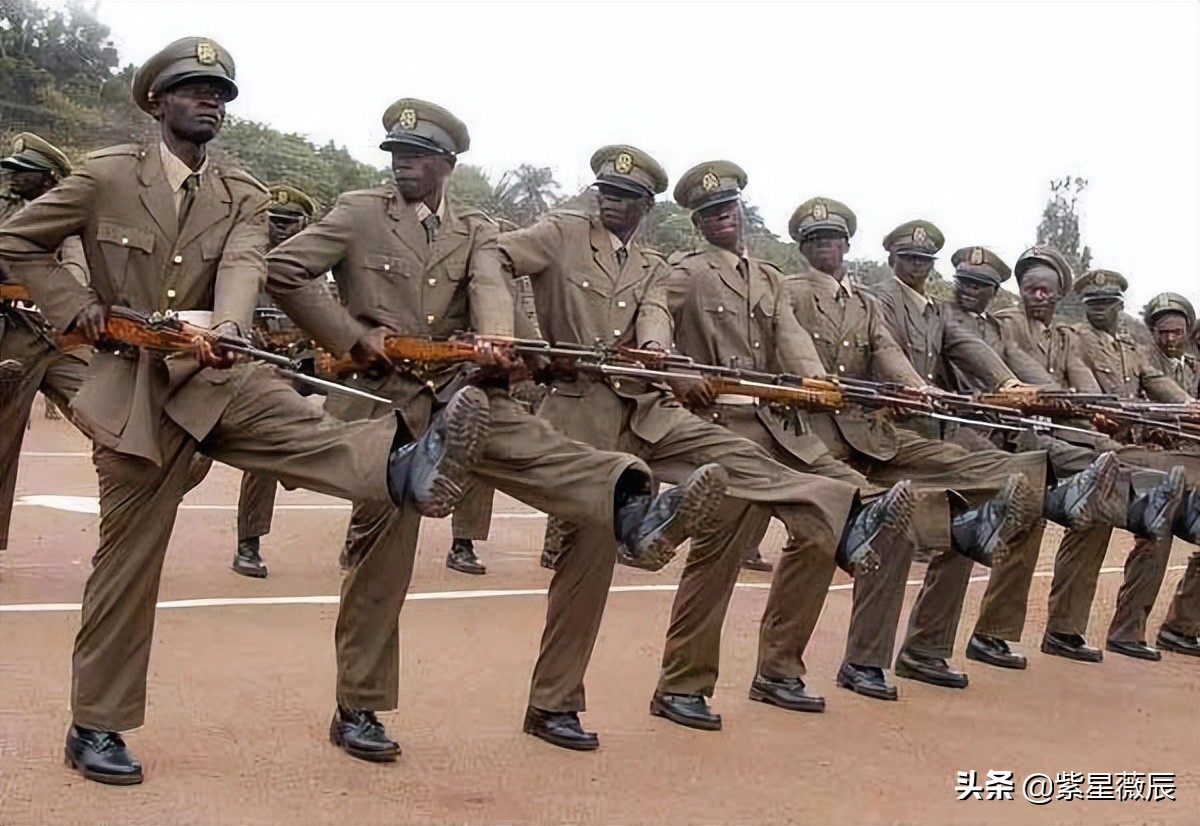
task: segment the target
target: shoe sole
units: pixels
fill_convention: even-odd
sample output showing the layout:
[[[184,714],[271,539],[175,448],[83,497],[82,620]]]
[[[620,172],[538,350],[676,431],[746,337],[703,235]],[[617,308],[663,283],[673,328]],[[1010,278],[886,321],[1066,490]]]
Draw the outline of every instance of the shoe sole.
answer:
[[[64,762],[67,767],[77,772],[86,779],[108,785],[126,786],[139,784],[143,782],[143,776],[141,772],[128,775],[115,775],[95,772],[80,765],[72,755],[69,749],[64,748]]]
[[[898,677],[902,677],[934,686],[955,689],[966,689],[970,683],[966,678],[962,683],[939,680],[905,664],[902,660],[898,660],[895,667],[895,673]]]
[[[673,514],[644,544],[640,552],[625,562],[643,570],[659,571],[674,558],[677,548],[700,528],[706,525],[713,517],[723,498],[728,479],[727,472],[718,464],[708,464],[699,468],[678,488],[680,500]]]
[[[244,577],[261,579],[268,577],[268,571],[264,568],[254,568],[240,567],[234,563],[230,569],[235,573]]]
[[[476,563],[472,565],[463,565],[447,560],[446,565],[447,569],[469,575],[482,575],[486,574],[486,567],[480,564]]]
[[[752,686],[749,692],[749,699],[786,710],[799,712],[820,713],[825,712],[825,704],[823,699],[818,702],[814,700],[811,705],[782,702],[768,693]]]
[[[1156,639],[1156,647],[1161,651],[1166,651],[1186,656],[1200,657],[1200,650],[1178,645],[1161,637]]]
[[[881,554],[894,552],[897,543],[908,541],[907,534],[916,505],[916,497],[912,490],[912,482],[905,480],[894,486],[885,494],[884,517],[877,531],[865,542],[849,555],[848,564],[850,571],[854,577],[871,574],[880,567],[882,558]]]
[[[864,697],[886,701],[898,701],[898,692],[881,692],[861,687],[851,679],[839,673],[836,678],[836,685]]]
[[[1007,501],[1005,515],[990,547],[985,550],[990,556],[993,567],[1007,558],[1017,540],[1025,535],[1036,520],[1040,518],[1042,507],[1034,491],[1022,476],[1010,476],[1001,492]]]
[[[1113,495],[1119,468],[1116,457],[1110,451],[1102,454],[1097,472],[1095,489],[1092,494],[1072,504],[1067,510],[1067,520],[1071,528],[1080,529],[1102,521],[1106,501]]]
[[[401,753],[401,748],[397,745],[394,749],[385,751],[365,751],[348,745],[340,733],[335,721],[331,723],[329,738],[331,744],[340,749],[352,757],[368,762],[380,763],[395,762]]]
[[[656,697],[651,699],[649,710],[652,716],[659,717],[688,728],[706,731],[719,731],[722,727],[722,723],[719,717],[714,721],[703,721],[674,714]]]
[[[994,658],[987,654],[978,652],[968,647],[965,655],[967,659],[1000,668],[1012,670],[1027,670],[1027,660],[1006,660],[999,658]]]
[[[442,413],[445,430],[445,454],[438,462],[428,496],[422,501],[414,500],[422,515],[431,518],[444,518],[452,512],[463,496],[470,468],[480,460],[489,429],[489,406],[486,393],[477,387],[466,387],[455,395]]]
[[[599,748],[599,742],[581,742],[553,736],[546,732],[537,729],[528,723],[523,726],[523,732],[551,745],[568,750],[581,752],[594,751]]]
[[[1040,649],[1042,653],[1066,659],[1077,662],[1088,663],[1099,663],[1103,661],[1103,655],[1098,651],[1097,655],[1087,656],[1078,656],[1053,646],[1043,641]]]
[[[1174,522],[1181,505],[1186,481],[1183,467],[1175,466],[1168,473],[1167,482],[1171,489],[1173,505],[1163,510],[1149,527],[1151,538],[1161,540],[1171,536]]]
[[[1149,662],[1157,662],[1161,660],[1161,653],[1156,652],[1157,656],[1129,651],[1118,648],[1110,644],[1106,644],[1105,649],[1107,651],[1131,658]]]

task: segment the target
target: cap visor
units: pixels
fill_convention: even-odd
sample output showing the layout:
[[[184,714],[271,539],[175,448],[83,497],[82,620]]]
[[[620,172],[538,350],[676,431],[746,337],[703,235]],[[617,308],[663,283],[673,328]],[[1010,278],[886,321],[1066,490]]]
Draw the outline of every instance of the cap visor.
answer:
[[[647,188],[637,183],[630,180],[613,177],[602,177],[592,184],[593,187],[607,186],[619,189],[641,196],[647,196],[654,197],[654,193]]]
[[[1001,282],[994,276],[970,270],[960,269],[955,271],[954,276],[955,278],[975,283],[999,287]]]
[[[192,70],[163,79],[151,89],[151,94],[159,94],[166,92],[182,83],[192,80],[199,79],[213,80],[221,83],[228,89],[227,101],[233,101],[238,95],[238,86],[223,73],[215,70]]]
[[[454,154],[428,138],[414,134],[409,135],[389,136],[378,146],[381,150],[389,152],[402,147],[413,147],[425,150],[429,154],[449,155]]]
[[[711,207],[740,199],[741,193],[737,190],[726,190],[719,192],[715,192],[703,200],[697,205],[691,208],[695,211],[702,211]]]
[[[892,251],[895,254],[927,259],[932,261],[937,259],[936,253],[932,253],[925,250],[915,249],[909,249],[899,248]]]
[[[847,227],[844,223],[829,221],[821,221],[807,225],[800,229],[799,235],[801,240],[806,240],[816,234],[826,232],[834,232],[849,240],[850,235]]]
[[[55,171],[52,167],[37,164],[16,156],[12,156],[0,160],[0,168],[16,171],[28,172],[29,171],[51,173]]]

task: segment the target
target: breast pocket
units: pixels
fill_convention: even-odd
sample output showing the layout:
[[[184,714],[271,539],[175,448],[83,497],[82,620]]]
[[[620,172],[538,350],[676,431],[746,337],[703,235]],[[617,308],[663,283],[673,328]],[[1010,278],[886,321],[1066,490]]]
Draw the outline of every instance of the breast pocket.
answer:
[[[353,294],[356,303],[364,307],[386,308],[389,297],[400,290],[404,290],[415,274],[412,267],[406,264],[405,260],[393,255],[376,253],[363,256],[362,265],[366,278],[356,278],[348,294]]]
[[[154,234],[150,230],[131,226],[116,222],[102,220],[97,225],[97,240],[103,259],[104,265],[109,281],[118,294],[123,293],[129,272],[142,264],[154,250]]]

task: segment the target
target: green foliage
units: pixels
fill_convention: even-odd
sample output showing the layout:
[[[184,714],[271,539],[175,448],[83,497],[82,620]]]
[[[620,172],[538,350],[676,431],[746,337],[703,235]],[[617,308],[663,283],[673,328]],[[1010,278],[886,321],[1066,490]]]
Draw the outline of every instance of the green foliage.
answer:
[[[484,211],[508,228],[529,226],[541,216],[564,202],[560,186],[554,178],[551,168],[523,164],[516,169],[505,172],[497,182],[492,182],[486,172],[477,166],[463,164],[456,167],[448,182],[447,197],[452,200]]]

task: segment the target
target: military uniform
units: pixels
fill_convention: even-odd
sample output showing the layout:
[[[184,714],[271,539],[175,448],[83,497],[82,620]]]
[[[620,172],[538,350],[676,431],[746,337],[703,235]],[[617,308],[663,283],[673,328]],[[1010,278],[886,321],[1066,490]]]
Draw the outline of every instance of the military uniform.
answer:
[[[978,501],[1004,487],[1012,474],[1021,474],[1039,499],[1045,482],[1046,454],[1032,451],[1014,457],[996,450],[969,452],[956,445],[927,439],[881,415],[850,407],[835,414],[816,414],[811,417],[813,430],[826,442],[833,456],[849,463],[878,485],[909,477],[922,489],[932,505],[919,510],[915,526],[934,552],[910,622],[905,651],[926,659],[946,660],[951,654],[973,562],[952,548],[950,490]],[[922,329],[942,330],[927,341],[922,355],[928,370],[919,375],[890,331],[886,313],[874,296],[815,269],[787,281],[793,311],[812,338],[828,374],[839,377],[888,381],[911,387],[928,386],[930,374],[936,377],[941,355],[935,347],[947,328],[937,307],[912,315],[908,303],[893,304],[894,318],[904,325],[920,322]],[[869,578],[855,583],[855,608],[850,631],[851,645],[878,645],[878,652],[890,659],[903,596]],[[802,204],[793,215],[788,228],[797,241],[817,232],[837,230],[850,239],[857,224],[851,209],[829,198],[815,198]],[[1011,614],[1023,613],[1023,602],[1013,594],[984,603],[1007,606],[988,633],[999,638],[1013,633]],[[1010,375],[993,364],[999,360],[993,354],[978,361],[998,379]],[[1012,538],[1031,542],[1037,528]],[[965,353],[974,353],[986,345],[967,343]],[[998,587],[1005,581],[993,574],[991,581]],[[1027,526],[1037,520],[1036,507]]]
[[[540,413],[569,436],[602,448],[626,450],[645,459],[660,479],[677,484],[700,463],[718,462],[730,478],[718,528],[694,537],[673,608],[655,703],[665,695],[687,696],[698,707],[715,688],[724,610],[748,535],[725,542],[725,528],[757,503],[766,506],[784,521],[791,535],[785,557],[836,546],[857,491],[853,485],[796,473],[774,462],[765,451],[722,427],[694,416],[660,388],[633,379],[604,380],[583,375],[556,379]],[[501,235],[500,248],[512,273],[532,278],[542,332],[552,343],[670,347],[673,336],[667,289],[670,270],[662,257],[610,232],[599,219],[582,213],[562,212],[549,214],[532,227]],[[804,584],[776,574],[768,607],[760,641],[760,673],[777,678],[798,678],[805,672],[794,643],[801,618],[786,609]],[[667,188],[666,174],[650,156],[632,147],[620,145],[600,148],[591,159],[599,188],[611,187],[647,199]],[[553,581],[564,576],[564,562],[572,557],[613,560],[615,548],[609,537],[567,528]],[[569,604],[550,606],[580,624],[594,624],[604,606],[609,582],[597,580],[587,592],[577,591]],[[706,715],[706,725],[713,727],[715,716]]]
[[[71,698],[75,727],[67,749],[84,771],[101,764],[93,778],[111,782],[141,782],[141,767],[124,758],[114,779],[104,767],[112,734],[144,723],[147,674],[160,572],[179,501],[188,484],[190,461],[197,451],[236,467],[266,473],[287,484],[357,501],[388,501],[387,468],[396,425],[387,421],[342,424],[322,416],[269,368],[249,363],[226,369],[204,368],[190,355],[163,356],[150,350],[123,347],[96,353],[71,408],[93,435],[100,496],[100,542],[83,595],[82,626],[75,643]],[[206,159],[194,170],[161,144],[114,146],[91,154],[82,167],[0,229],[0,255],[15,276],[23,278],[51,324],[64,331],[95,300],[148,312],[180,311],[199,321],[211,314],[212,328],[248,333],[255,299],[265,271],[267,191],[249,175]],[[204,78],[220,86],[226,101],[236,94],[232,56],[207,38],[183,38],[152,57],[134,76],[134,102],[150,113],[156,95],[187,79]],[[94,293],[52,263],[54,252],[68,236],[81,235]],[[351,584],[344,592],[347,603],[366,611],[372,603]]]
[[[20,364],[20,382],[13,394],[0,398],[0,483],[0,550],[6,549],[21,447],[35,396],[40,390],[49,402],[65,411],[82,383],[91,349],[82,346],[65,352],[55,346],[52,329],[34,305],[27,301],[0,301],[0,361],[11,359]],[[0,168],[15,171],[41,172],[56,181],[70,174],[71,164],[62,152],[36,135],[23,133],[14,138],[12,154],[0,161]],[[47,266],[69,273],[80,284],[87,284],[87,265],[79,238],[73,236],[64,240]]]

